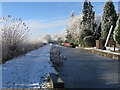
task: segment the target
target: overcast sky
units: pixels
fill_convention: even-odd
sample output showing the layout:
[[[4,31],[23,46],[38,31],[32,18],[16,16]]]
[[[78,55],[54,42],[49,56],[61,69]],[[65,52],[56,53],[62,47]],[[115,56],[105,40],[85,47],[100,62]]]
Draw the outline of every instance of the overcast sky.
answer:
[[[72,10],[75,12],[75,15],[80,15],[82,12],[82,8],[83,2],[2,2],[2,15],[5,17],[7,17],[7,15],[11,15],[15,18],[22,18],[23,21],[26,22],[27,26],[30,27],[32,34],[33,37],[40,37],[46,34],[55,34],[60,32],[66,28],[66,23],[69,18],[70,15]],[[95,11],[97,15],[102,15],[102,10],[104,6],[105,2],[92,2]],[[118,11],[118,2],[114,3],[116,11]],[[95,0],[97,1],[99,0]]]

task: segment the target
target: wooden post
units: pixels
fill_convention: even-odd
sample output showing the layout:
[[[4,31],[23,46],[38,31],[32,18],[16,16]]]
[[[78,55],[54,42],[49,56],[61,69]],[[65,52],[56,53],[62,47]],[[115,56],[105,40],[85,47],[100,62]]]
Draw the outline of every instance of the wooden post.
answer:
[[[109,32],[105,43],[104,48],[105,49],[108,43],[108,41],[110,37],[113,27],[113,26],[112,24]]]
[[[114,45],[114,53],[115,51],[115,47],[116,47],[114,43],[113,47]]]

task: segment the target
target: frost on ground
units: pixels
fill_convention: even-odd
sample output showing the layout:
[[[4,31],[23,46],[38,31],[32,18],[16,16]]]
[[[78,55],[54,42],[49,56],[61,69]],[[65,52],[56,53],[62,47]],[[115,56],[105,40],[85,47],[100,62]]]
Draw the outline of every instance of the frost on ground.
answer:
[[[44,77],[50,73],[54,73],[56,72],[54,68],[52,66],[51,68],[50,59],[50,53],[51,45],[47,45],[43,47],[29,53],[28,53],[24,56],[19,57],[11,60],[12,61],[9,61],[2,65],[2,88],[41,88],[41,86],[45,81],[44,82]]]
[[[83,48],[89,50],[94,50],[104,52],[113,54],[118,55],[120,55],[120,53],[116,52],[113,52],[109,50],[114,50],[114,48],[112,47],[106,47],[107,49],[108,50],[96,49],[96,47],[92,48]],[[118,48],[116,48],[116,51],[120,49]]]

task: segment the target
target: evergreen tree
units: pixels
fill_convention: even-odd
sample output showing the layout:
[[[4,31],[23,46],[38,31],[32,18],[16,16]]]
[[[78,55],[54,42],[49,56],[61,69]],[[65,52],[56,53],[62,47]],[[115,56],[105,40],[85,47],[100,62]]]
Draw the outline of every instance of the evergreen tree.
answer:
[[[74,16],[74,12],[73,10],[70,16],[72,20],[73,19],[75,15]]]
[[[85,0],[83,6],[83,11],[82,9],[83,13],[83,17],[82,24],[82,29],[83,31],[82,32],[81,39],[83,39],[87,36],[90,36],[94,34],[95,28],[96,25],[94,21],[95,17],[95,12],[93,11],[93,7],[90,1],[88,3],[88,0]]]
[[[87,25],[87,21],[88,13],[88,8],[89,4],[88,6],[88,0],[85,0],[83,6],[83,10],[82,11],[83,15],[83,19],[82,23],[83,27],[83,30],[85,30],[85,26]]]
[[[116,42],[116,43],[120,45],[120,14],[119,16],[115,30],[113,35],[114,39]]]
[[[101,38],[105,41],[109,32],[109,31],[111,27],[112,24],[113,26],[113,31],[116,25],[117,17],[117,16],[114,5],[112,1],[113,0],[108,0],[105,5],[103,10],[102,19],[101,32]]]
[[[71,42],[72,36],[70,31],[68,29],[67,31],[67,35],[66,36],[67,42]]]
[[[100,23],[96,31],[95,30],[95,34],[96,40],[99,40],[101,36],[101,23]]]
[[[90,30],[94,32],[95,23],[94,22],[95,16],[95,12],[93,11],[93,7],[90,1],[89,0],[88,13],[88,26]]]

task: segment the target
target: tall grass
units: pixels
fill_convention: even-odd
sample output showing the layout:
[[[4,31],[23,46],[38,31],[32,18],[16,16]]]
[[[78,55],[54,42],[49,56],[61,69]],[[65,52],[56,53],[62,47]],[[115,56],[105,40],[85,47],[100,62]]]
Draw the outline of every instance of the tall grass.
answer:
[[[30,42],[30,30],[28,26],[27,28],[27,25],[20,19],[22,18],[16,19],[15,19],[10,16],[6,17],[8,18],[2,18],[0,19],[1,21],[0,20],[1,24],[1,43],[0,43],[2,47],[0,48],[2,52],[2,61],[3,63],[13,58],[26,53],[27,52],[38,48],[39,47],[43,45],[40,41],[39,43],[39,40],[33,43],[34,42]]]

